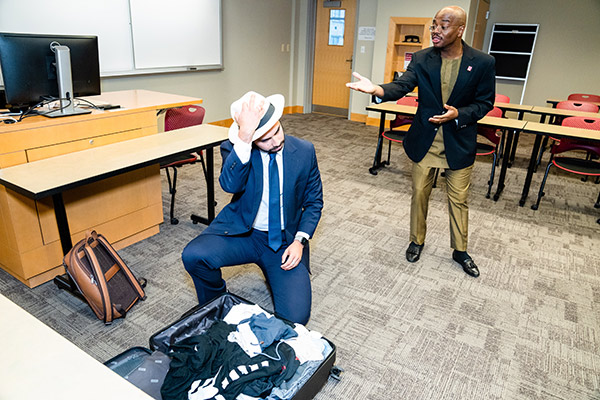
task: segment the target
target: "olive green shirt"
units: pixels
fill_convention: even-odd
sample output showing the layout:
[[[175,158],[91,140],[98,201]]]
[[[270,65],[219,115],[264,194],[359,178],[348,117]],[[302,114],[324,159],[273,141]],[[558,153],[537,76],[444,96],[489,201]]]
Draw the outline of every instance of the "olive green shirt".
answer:
[[[457,79],[462,57],[455,59],[448,59],[442,58],[441,75],[441,90],[443,103],[446,104],[451,94]],[[450,168],[446,159],[442,125],[440,125],[433,142],[428,152],[420,163],[423,166],[438,168]]]

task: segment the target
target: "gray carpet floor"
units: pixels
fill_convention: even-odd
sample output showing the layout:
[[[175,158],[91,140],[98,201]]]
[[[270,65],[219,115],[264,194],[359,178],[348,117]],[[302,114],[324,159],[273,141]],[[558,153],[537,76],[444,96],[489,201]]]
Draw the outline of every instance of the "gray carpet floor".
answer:
[[[408,242],[410,194],[410,164],[400,145],[393,145],[391,164],[374,177],[367,171],[372,162],[377,129],[338,117],[294,114],[281,119],[286,133],[305,138],[315,143],[323,181],[325,206],[322,219],[311,245],[313,305],[309,328],[321,332],[337,346],[337,365],[345,369],[340,382],[329,380],[316,399],[600,399],[600,225],[596,224],[600,211],[593,207],[600,185],[552,170],[539,211],[530,209],[543,175],[536,173],[527,206],[518,206],[532,139],[522,137],[514,166],[508,171],[505,191],[497,202],[484,198],[492,160],[488,158],[477,159],[470,195],[470,234],[469,251],[480,267],[481,278],[470,278],[451,258],[444,181],[441,177],[431,197],[426,244],[420,261],[410,265],[403,256]],[[104,327],[87,306],[49,283],[30,290],[0,269],[0,292],[102,362],[133,346],[148,346],[148,338],[196,304],[193,286],[179,259],[183,247],[205,227],[191,224],[189,213],[205,214],[205,189],[199,164],[181,168],[176,209],[180,224],[169,225],[167,186],[163,180],[165,221],[160,233],[119,252],[136,274],[148,279],[147,300],[136,305],[125,319]],[[249,265],[224,269],[230,291],[270,309],[272,304],[263,278],[257,266]],[[228,202],[229,196],[217,188],[218,210]],[[221,161],[217,154],[217,172]]]

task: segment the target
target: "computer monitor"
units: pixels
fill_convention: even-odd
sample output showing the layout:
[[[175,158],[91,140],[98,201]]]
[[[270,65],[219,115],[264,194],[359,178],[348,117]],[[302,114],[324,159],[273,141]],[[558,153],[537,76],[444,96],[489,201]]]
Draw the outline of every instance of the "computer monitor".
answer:
[[[92,95],[97,95],[101,93],[100,84],[98,41],[96,36],[30,34],[20,33],[0,33],[0,65],[3,77],[6,102],[13,109],[25,109],[40,102],[44,97],[59,97],[59,88],[57,79],[56,54],[51,48],[50,43],[55,42],[69,49],[72,81],[72,97]]]

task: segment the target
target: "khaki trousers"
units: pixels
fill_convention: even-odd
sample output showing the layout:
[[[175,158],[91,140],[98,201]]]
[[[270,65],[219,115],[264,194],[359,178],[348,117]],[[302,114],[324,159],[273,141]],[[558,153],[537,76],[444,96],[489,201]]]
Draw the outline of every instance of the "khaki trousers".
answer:
[[[457,170],[445,169],[445,176],[447,184],[447,191],[451,246],[454,250],[466,251],[468,239],[468,192],[473,165],[463,169]],[[423,166],[413,162],[412,177],[412,189],[410,223],[410,241],[420,245],[424,243],[426,235],[426,223],[429,199],[434,181],[435,168]]]

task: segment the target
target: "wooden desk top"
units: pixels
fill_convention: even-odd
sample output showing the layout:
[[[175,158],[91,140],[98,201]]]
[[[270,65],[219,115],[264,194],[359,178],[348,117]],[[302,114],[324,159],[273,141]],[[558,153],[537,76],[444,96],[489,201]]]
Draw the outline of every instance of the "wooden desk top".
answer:
[[[371,104],[365,108],[369,111],[386,112],[403,114],[408,115],[415,115],[418,107],[397,104],[394,102],[385,102],[378,104]]]
[[[535,106],[530,112],[538,114],[550,115],[567,116],[579,116],[593,118],[600,118],[600,113],[585,112],[574,110],[563,109],[559,109],[548,107]]]
[[[2,381],[0,385],[0,399],[23,400],[39,399],[72,400],[86,399],[91,400],[125,399],[138,400],[148,400],[152,398],[109,369],[30,314],[2,295],[0,295],[0,332],[0,340],[4,345],[0,373]]]
[[[514,111],[531,111],[533,108],[533,106],[529,105],[516,104],[510,103],[506,103],[496,102],[495,101],[494,106],[499,108],[503,110]]]
[[[391,102],[387,102],[383,103],[370,105],[365,108],[369,111],[396,113],[406,115],[415,115],[416,113],[417,107],[401,105]],[[523,129],[527,121],[518,120],[514,119],[493,117],[486,116],[477,122],[484,125],[493,126],[500,128],[515,129]],[[510,103],[502,103],[506,105]],[[528,108],[532,106],[524,106]]]
[[[154,164],[165,157],[198,149],[213,146],[220,143],[228,138],[228,128],[211,125],[199,125],[191,127],[147,136],[76,152],[11,167],[0,170],[0,183],[17,192],[34,199],[39,199],[76,187],[145,166]]]
[[[540,134],[546,134],[558,136],[562,136],[585,139],[596,140],[600,140],[600,131],[579,128],[567,127],[558,125],[544,124],[536,122],[527,122],[523,131]]]
[[[514,119],[495,117],[485,116],[480,120],[479,119],[478,124],[501,128],[521,130],[525,127],[527,121],[518,120]]]
[[[151,110],[157,110],[182,106],[192,104],[201,104],[203,100],[199,98],[190,97],[145,90],[126,90],[122,91],[107,92],[97,96],[81,97],[84,99],[92,102],[118,104],[121,108],[104,111],[102,110],[92,110],[91,114],[78,115],[55,118],[49,118],[41,116],[34,116],[23,119],[20,123],[6,124],[0,123],[0,134],[7,132],[58,125],[68,124],[76,122],[94,119],[111,117],[116,114],[123,113],[139,112]]]

